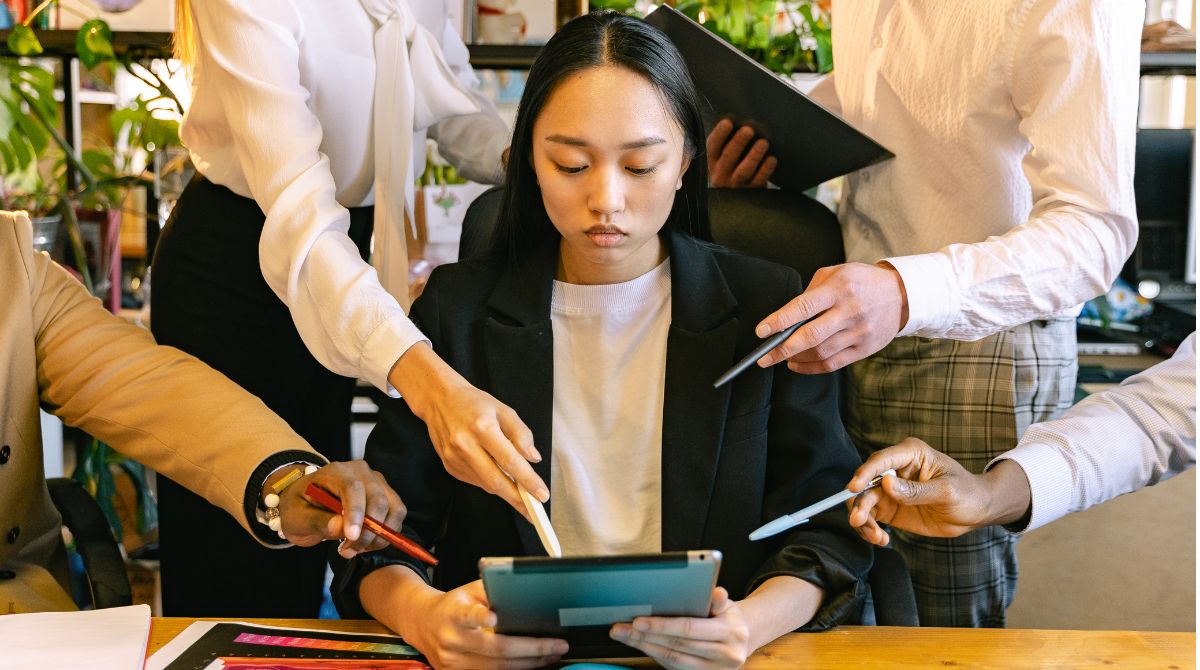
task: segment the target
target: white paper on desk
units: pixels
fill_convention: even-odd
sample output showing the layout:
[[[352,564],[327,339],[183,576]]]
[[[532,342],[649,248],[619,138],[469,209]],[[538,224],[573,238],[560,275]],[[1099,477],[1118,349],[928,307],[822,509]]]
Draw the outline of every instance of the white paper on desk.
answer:
[[[130,606],[89,611],[18,614],[0,616],[0,652],[3,656],[0,666],[8,670],[141,670],[145,658],[151,625],[151,611],[147,605]]]

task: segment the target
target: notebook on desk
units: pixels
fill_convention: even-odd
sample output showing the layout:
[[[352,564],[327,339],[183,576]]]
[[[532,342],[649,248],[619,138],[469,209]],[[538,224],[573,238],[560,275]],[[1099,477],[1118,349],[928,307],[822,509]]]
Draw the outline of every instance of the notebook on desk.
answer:
[[[710,132],[718,119],[729,118],[738,126],[747,124],[770,143],[770,155],[777,157],[778,165],[770,181],[785,189],[805,190],[827,180],[893,157],[892,153],[833,113],[827,110],[773,73],[700,25],[670,7],[661,6],[646,17],[645,21],[662,31],[669,37],[684,57],[700,95],[706,132]]]

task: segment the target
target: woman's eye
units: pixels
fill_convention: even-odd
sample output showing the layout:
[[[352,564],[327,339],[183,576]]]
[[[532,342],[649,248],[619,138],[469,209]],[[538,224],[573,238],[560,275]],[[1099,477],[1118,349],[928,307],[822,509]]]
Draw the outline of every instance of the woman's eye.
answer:
[[[648,175],[655,172],[657,166],[648,166],[650,167],[640,168],[631,167],[625,168],[633,174],[641,176]]]
[[[586,166],[567,166],[561,165],[556,163],[555,166],[558,171],[567,174],[576,174],[580,172],[586,168]]]

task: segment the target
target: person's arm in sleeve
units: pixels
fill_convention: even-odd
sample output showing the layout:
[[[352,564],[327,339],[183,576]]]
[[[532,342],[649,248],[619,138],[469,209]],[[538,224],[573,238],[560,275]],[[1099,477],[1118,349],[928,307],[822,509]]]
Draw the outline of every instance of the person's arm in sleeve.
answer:
[[[1138,235],[1133,188],[1142,3],[1095,0],[1043,0],[1018,17],[1024,24],[1013,41],[1011,63],[1005,71],[1013,104],[1021,117],[1019,131],[1030,145],[1021,163],[1033,196],[1029,219],[1004,234],[980,242],[950,245],[936,252],[883,259],[873,265],[850,263],[817,271],[807,291],[762,321],[758,334],[763,338],[809,317],[816,317],[760,361],[766,367],[787,360],[794,371],[811,374],[838,369],[877,352],[898,336],[975,340],[1022,323],[1049,318],[1107,291],[1134,247]]]
[[[1024,19],[1025,25],[1014,44],[1007,76],[1013,104],[1022,118],[1019,129],[1030,145],[1022,166],[1032,191],[1033,207],[1028,220],[1007,233],[979,243],[952,245],[935,253],[886,259],[899,273],[906,287],[908,320],[898,335],[974,340],[1016,325],[1052,316],[1107,291],[1133,249],[1138,234],[1133,183],[1138,97],[1139,43],[1144,5],[1137,1],[1114,3],[1101,0],[1047,0],[1037,3]]]
[[[771,372],[775,377],[768,437],[770,473],[763,508],[763,523],[788,514],[840,491],[846,478],[861,462],[840,417],[840,385],[838,375],[796,375],[781,367]],[[801,630],[824,630],[841,623],[858,612],[864,597],[864,582],[872,563],[871,550],[861,543],[847,524],[845,511],[835,508],[784,534],[763,541],[773,543],[778,549],[756,573],[751,590],[776,577],[794,577],[815,585],[822,594],[819,604]],[[797,295],[801,288],[798,275],[789,272],[789,286],[782,295]]]
[[[875,453],[856,472],[847,488],[861,492],[868,481],[890,468],[899,476],[885,476],[881,487],[867,491],[851,502],[851,523],[865,540],[885,546],[889,540],[880,523],[928,536],[953,537],[987,525],[1003,525],[1012,532],[1026,532],[1062,517],[1166,479],[1195,465],[1196,443],[1196,378],[1195,334],[1191,334],[1172,358],[1126,380],[1121,386],[1089,396],[1055,420],[1030,426],[1016,448],[996,458],[982,475],[973,475],[951,458],[914,438]]]
[[[432,552],[451,498],[454,483],[437,458],[424,425],[401,399],[386,399],[381,402],[378,421],[367,439],[364,460],[374,469],[382,474],[391,486],[404,492],[408,512],[401,533]],[[389,566],[404,566],[428,582],[427,567],[420,561],[392,547],[382,551],[359,556],[348,562],[332,563],[335,576],[331,591],[334,602],[343,618],[376,618],[387,623],[394,608],[367,608],[361,587],[363,580],[373,573]],[[438,298],[440,290],[439,270],[435,269],[422,294],[413,304],[410,314],[436,346],[440,340]]]
[[[389,390],[388,374],[404,352],[423,338],[394,297],[383,289],[373,268],[364,261],[348,236],[349,212],[336,201],[336,189],[326,156],[319,151],[323,133],[318,117],[306,106],[310,94],[300,81],[299,44],[303,37],[303,27],[290,3],[274,0],[249,3],[230,0],[203,0],[192,4],[199,37],[197,45],[201,84],[220,90],[225,101],[226,121],[231,131],[228,141],[237,155],[252,196],[267,216],[259,248],[261,269],[268,284],[287,306],[306,346],[323,366],[340,375],[367,380],[381,390]]]
[[[25,255],[30,286],[39,400],[47,411],[109,444],[122,453],[167,476],[230,514],[263,545],[282,546],[288,543],[256,519],[256,511],[266,483],[278,476],[278,469],[300,461],[323,467],[287,488],[280,504],[282,528],[289,541],[305,545],[350,534],[349,550],[380,549],[385,542],[368,532],[359,533],[362,515],[367,508],[381,518],[403,519],[403,507],[395,493],[377,481],[361,462],[330,464],[258,399],[200,361],[172,347],[157,345],[149,333],[108,313],[82,286],[42,253]],[[303,502],[300,494],[306,481],[315,481],[344,498],[343,523],[331,523],[331,514]],[[18,244],[30,247],[27,222],[22,235],[18,224]]]
[[[1188,337],[1172,358],[1132,377],[1114,389],[1090,395],[1056,420],[1031,425],[1016,447],[989,464],[989,469],[1006,460],[1017,462],[1025,472],[1031,493],[1031,509],[1027,525],[1010,525],[1008,529],[1025,533],[1071,513],[1081,511],[1116,497],[1160,482],[1196,465],[1196,377],[1195,332]]]
[[[478,91],[478,79],[469,63],[469,52],[452,25],[447,21],[443,30],[442,49],[447,65],[481,108],[478,113],[451,117],[436,124],[429,129],[429,136],[437,141],[439,153],[458,169],[459,175],[472,181],[488,184],[500,184],[504,182],[505,167],[502,161],[503,152],[510,145],[510,131],[490,100]]]
[[[549,490],[525,460],[539,458],[528,430],[512,410],[472,386],[436,356],[394,297],[381,286],[374,268],[364,262],[347,234],[350,214],[335,199],[336,190],[326,156],[319,151],[323,128],[306,103],[310,94],[299,81],[299,43],[303,38],[302,25],[290,3],[274,0],[249,3],[230,0],[203,0],[192,5],[200,38],[196,44],[204,85],[219,88],[225,100],[231,142],[254,198],[267,216],[260,244],[260,264],[267,283],[286,305],[307,348],[322,365],[340,375],[364,379],[383,391],[399,392],[429,426],[434,443],[452,475],[502,496],[518,510],[523,507],[515,486],[494,463],[502,463],[509,474],[545,501]]]

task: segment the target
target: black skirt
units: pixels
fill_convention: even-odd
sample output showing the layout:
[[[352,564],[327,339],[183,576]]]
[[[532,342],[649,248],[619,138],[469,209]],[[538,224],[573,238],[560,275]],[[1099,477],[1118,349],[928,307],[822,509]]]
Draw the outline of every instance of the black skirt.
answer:
[[[259,263],[259,247],[265,216],[258,204],[198,175],[186,188],[156,246],[151,275],[151,329],[158,342],[191,353],[256,396],[329,460],[349,460],[351,407],[355,381],[326,370],[304,346],[286,306],[265,283]],[[160,546],[164,616],[279,617],[316,617],[320,604],[327,549],[323,544],[308,549],[269,550],[256,543],[230,515],[166,478],[159,477]],[[350,235],[365,259],[371,234],[372,208],[351,209]]]

